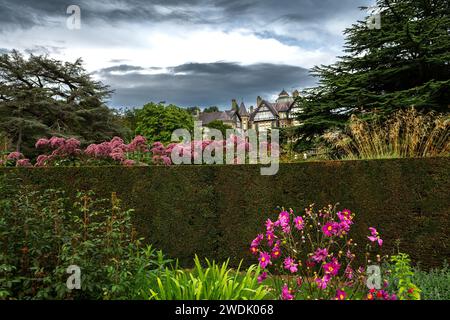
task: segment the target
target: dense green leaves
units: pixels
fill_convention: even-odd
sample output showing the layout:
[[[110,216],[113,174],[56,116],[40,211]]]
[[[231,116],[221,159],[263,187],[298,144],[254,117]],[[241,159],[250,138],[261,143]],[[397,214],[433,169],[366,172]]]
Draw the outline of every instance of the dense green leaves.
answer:
[[[171,142],[171,136],[174,130],[179,129],[186,129],[190,131],[193,131],[194,121],[192,115],[184,109],[178,107],[174,105],[170,105],[156,104],[152,102],[143,106],[143,108],[136,111],[137,120],[136,133],[145,136],[150,143],[153,142],[159,141],[163,143]]]
[[[334,64],[317,66],[312,70],[312,74],[320,78],[318,87],[307,90],[306,95],[298,100],[305,110],[298,118],[305,124],[298,129],[303,143],[331,128],[342,127],[353,113],[367,118],[375,114],[386,117],[398,109],[413,106],[420,110],[447,112],[450,101],[450,64],[450,38],[448,28],[450,24],[449,5],[448,0],[406,0],[400,1],[378,0],[377,5],[381,10],[381,29],[369,29],[364,21],[359,21],[346,30],[345,55]]]
[[[101,83],[93,80],[89,74],[83,69],[81,58],[73,63],[59,61],[43,56],[37,56],[31,55],[28,59],[16,51],[6,54],[0,55],[0,130],[7,134],[12,141],[15,149],[27,152],[32,151],[35,141],[40,138],[52,136],[77,137],[84,143],[92,143],[110,138],[121,133],[120,127],[114,122],[112,112],[104,105],[104,100],[110,95],[111,91]]]

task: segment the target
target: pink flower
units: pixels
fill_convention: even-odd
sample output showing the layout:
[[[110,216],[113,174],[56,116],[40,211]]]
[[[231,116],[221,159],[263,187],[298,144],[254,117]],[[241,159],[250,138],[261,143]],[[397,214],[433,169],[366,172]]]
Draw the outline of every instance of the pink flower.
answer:
[[[329,275],[325,275],[323,278],[319,278],[315,279],[316,284],[317,284],[319,289],[323,290],[327,288],[328,282],[330,281],[331,277]]]
[[[346,292],[342,290],[340,290],[338,289],[336,293],[336,295],[335,299],[338,300],[345,300],[347,296]]]
[[[323,233],[328,237],[330,237],[336,234],[337,230],[337,228],[338,224],[334,222],[327,222],[322,228]]]
[[[378,242],[379,246],[381,247],[383,243],[383,241],[380,237],[378,232],[375,228],[371,227],[369,227],[370,233],[371,231],[371,236],[368,236],[368,239],[372,242]]]
[[[18,160],[24,158],[24,155],[22,153],[15,151],[17,152],[12,152],[7,156],[7,160]]]
[[[258,275],[257,281],[258,279],[258,283],[262,283],[267,277],[267,272],[263,272],[259,277]]]
[[[269,231],[273,231],[274,225],[274,223],[269,219],[268,218],[265,224],[266,226],[266,230]]]
[[[347,209],[344,209],[344,210],[337,213],[337,215],[340,221],[351,221],[352,219],[351,211]]]
[[[259,246],[261,241],[264,239],[264,235],[262,234],[258,234],[256,238],[252,241],[251,246],[257,247]]]
[[[287,257],[284,261],[284,268],[288,270],[292,273],[296,273],[298,270],[297,266],[299,265],[295,263],[295,260],[289,257]]]
[[[250,250],[253,255],[256,255],[259,250],[258,251],[258,247],[254,246],[252,246],[251,245]]]
[[[274,233],[272,231],[268,231],[266,234],[266,237],[268,245],[271,246],[273,245],[273,240],[274,242],[275,237]]]
[[[272,258],[275,259],[279,258],[281,255],[281,253],[280,248],[278,244],[276,244],[273,248],[271,254]]]
[[[332,262],[327,263],[322,266],[326,274],[336,276],[340,268],[340,265],[336,259],[333,259]]]
[[[296,216],[298,217],[294,218],[294,222],[295,226],[298,230],[302,230],[304,227],[304,221],[302,217],[300,216]]]
[[[328,252],[326,248],[323,249],[319,248],[315,251],[315,252],[313,256],[311,257],[313,261],[318,262],[325,261],[328,255]]]
[[[265,252],[260,252],[259,261],[260,266],[264,269],[271,263],[271,259],[269,254]]]
[[[162,160],[164,165],[168,166],[172,165],[172,162],[171,158],[170,158],[167,156],[162,156]]]
[[[349,266],[347,266],[344,273],[345,273],[346,278],[350,280],[353,279],[353,269]]]
[[[18,167],[28,167],[32,166],[29,159],[19,159],[21,160],[17,160],[16,165]]]
[[[49,140],[50,147],[55,149],[60,147],[64,145],[65,140],[64,138],[56,137],[51,137]]]
[[[293,300],[294,298],[294,297],[288,287],[287,284],[285,284],[282,289],[282,293],[281,296],[282,300]]]
[[[275,223],[277,226],[286,227],[289,225],[290,220],[289,213],[286,211],[282,211],[279,215],[278,219]]]
[[[137,163],[133,160],[128,159],[123,161],[122,160],[122,165],[127,166],[133,166]]]
[[[120,161],[126,160],[125,159],[125,154],[122,152],[113,152],[115,153],[111,153],[110,156],[113,160]]]
[[[43,148],[48,146],[50,142],[48,141],[50,140],[42,138],[38,140],[35,145],[35,148]]]

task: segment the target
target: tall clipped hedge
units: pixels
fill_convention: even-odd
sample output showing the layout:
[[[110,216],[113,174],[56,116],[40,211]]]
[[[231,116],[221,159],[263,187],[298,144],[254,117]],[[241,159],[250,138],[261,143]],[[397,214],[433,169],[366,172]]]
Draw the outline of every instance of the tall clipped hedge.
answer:
[[[386,253],[392,253],[399,243],[400,250],[409,253],[415,262],[420,262],[424,268],[440,266],[445,259],[450,260],[450,158],[431,159],[411,159],[313,162],[294,164],[281,164],[278,174],[274,176],[261,176],[258,165],[213,166],[131,167],[77,167],[17,168],[1,169],[0,173],[15,174],[25,183],[40,188],[60,188],[73,195],[77,190],[91,189],[103,196],[116,191],[126,207],[136,209],[135,224],[141,235],[170,256],[179,258],[181,263],[187,265],[195,253],[201,256],[222,260],[229,258],[235,266],[243,257],[248,265],[256,260],[249,256],[248,246],[269,216],[275,219],[278,206],[291,207],[298,212],[311,203],[322,206],[339,202],[341,209],[348,208],[357,213],[356,222],[353,229],[357,243],[365,244],[369,226],[376,226],[384,239]]]

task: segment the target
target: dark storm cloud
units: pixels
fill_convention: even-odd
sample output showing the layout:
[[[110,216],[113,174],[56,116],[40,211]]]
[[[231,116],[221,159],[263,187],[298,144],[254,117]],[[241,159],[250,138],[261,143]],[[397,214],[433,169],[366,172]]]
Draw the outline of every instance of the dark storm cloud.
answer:
[[[283,89],[292,91],[296,88],[303,88],[314,84],[314,80],[308,74],[308,70],[297,66],[269,64],[255,64],[246,66],[235,63],[216,62],[217,63],[191,63],[170,68],[170,73],[153,74],[129,73],[122,75],[111,74],[103,69],[99,72],[104,82],[116,90],[109,105],[116,107],[137,107],[151,101],[157,102],[162,101],[182,106],[194,106],[200,103],[202,107],[216,105],[223,107],[229,107],[231,99],[235,98],[239,100],[243,99],[248,106],[255,105],[256,96],[260,95],[267,98]]]
[[[292,23],[314,21],[332,16],[344,16],[362,6],[370,4],[374,0],[323,0],[319,1],[305,0],[268,0],[264,1],[254,0],[141,0],[92,1],[88,0],[68,1],[64,0],[0,0],[0,30],[10,27],[17,27],[28,28],[35,25],[44,25],[52,22],[51,18],[63,18],[67,16],[66,10],[69,5],[74,4],[81,6],[82,18],[87,23],[100,20],[112,24],[123,21],[128,22],[148,22],[177,21],[185,23],[211,24],[219,23],[233,25],[243,25],[252,24],[256,22],[269,24],[280,20]],[[212,15],[202,13],[200,9],[209,7],[217,9],[220,14]],[[165,13],[155,6],[166,9]]]

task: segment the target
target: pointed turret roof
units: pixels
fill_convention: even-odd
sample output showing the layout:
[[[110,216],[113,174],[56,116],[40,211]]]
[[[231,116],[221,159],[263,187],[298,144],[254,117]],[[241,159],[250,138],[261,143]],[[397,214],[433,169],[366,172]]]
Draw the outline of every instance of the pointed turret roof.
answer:
[[[248,113],[246,108],[244,102],[241,102],[241,104],[239,108],[239,115],[243,116],[247,116],[248,118],[249,114],[250,113]]]
[[[280,92],[279,97],[289,97],[289,94],[283,89],[281,93]]]

